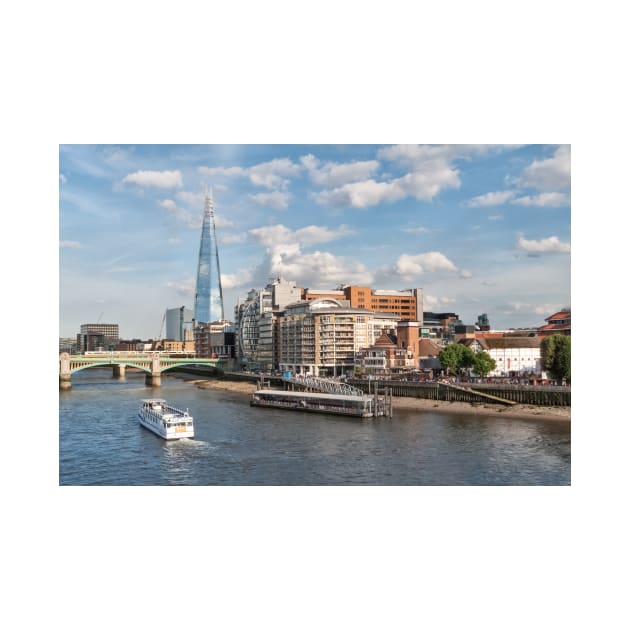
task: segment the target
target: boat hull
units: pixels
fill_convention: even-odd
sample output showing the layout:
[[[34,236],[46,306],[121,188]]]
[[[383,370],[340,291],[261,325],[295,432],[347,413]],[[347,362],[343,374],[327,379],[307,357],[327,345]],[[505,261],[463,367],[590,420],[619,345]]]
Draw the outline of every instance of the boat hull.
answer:
[[[304,412],[315,413],[330,415],[339,415],[348,417],[363,418],[372,417],[372,413],[350,410],[339,409],[306,407],[302,406],[298,403],[287,404],[287,403],[264,401],[255,401],[253,400],[249,402],[251,406],[260,407],[265,407]]]
[[[167,429],[143,418],[141,414],[139,414],[140,425],[166,440],[176,440],[186,438],[194,438],[194,428],[190,428],[186,427],[186,430],[181,430],[177,431],[176,429],[183,429],[180,427],[175,427],[172,429]]]

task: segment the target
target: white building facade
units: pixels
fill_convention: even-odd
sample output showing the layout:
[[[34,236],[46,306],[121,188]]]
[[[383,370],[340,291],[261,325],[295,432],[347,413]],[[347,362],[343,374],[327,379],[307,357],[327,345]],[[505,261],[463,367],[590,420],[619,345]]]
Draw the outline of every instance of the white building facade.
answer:
[[[278,318],[278,364],[280,370],[315,376],[336,376],[353,373],[357,355],[360,350],[372,345],[384,330],[395,330],[397,325],[397,316],[393,314],[381,313],[350,307],[348,301],[329,298],[301,301],[287,306]]]

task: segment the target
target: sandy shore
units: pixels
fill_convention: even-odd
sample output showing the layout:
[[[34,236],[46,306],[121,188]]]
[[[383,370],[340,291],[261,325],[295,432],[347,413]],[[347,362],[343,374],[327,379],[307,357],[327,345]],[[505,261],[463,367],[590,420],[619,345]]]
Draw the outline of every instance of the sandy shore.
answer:
[[[402,397],[393,397],[393,403],[394,409],[412,409],[436,412],[445,412],[469,415],[507,417],[526,419],[536,419],[566,421],[570,421],[571,407],[549,407],[517,404],[513,406],[493,405],[482,403],[451,402]],[[188,383],[193,384],[200,388],[232,392],[244,394],[252,394],[258,386],[251,382],[210,379],[185,379]]]

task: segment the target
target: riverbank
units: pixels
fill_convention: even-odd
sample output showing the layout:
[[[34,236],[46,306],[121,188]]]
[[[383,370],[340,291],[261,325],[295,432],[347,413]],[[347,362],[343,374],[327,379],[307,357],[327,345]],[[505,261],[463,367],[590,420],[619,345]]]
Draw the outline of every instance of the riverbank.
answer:
[[[400,397],[393,397],[393,409],[411,409],[423,411],[444,412],[466,415],[506,417],[525,419],[570,421],[571,407],[550,407],[531,405],[517,405],[509,406],[480,403],[450,402],[416,398]],[[258,388],[256,383],[241,381],[231,381],[220,379],[185,379],[185,382],[195,385],[199,388],[231,392],[250,395]]]

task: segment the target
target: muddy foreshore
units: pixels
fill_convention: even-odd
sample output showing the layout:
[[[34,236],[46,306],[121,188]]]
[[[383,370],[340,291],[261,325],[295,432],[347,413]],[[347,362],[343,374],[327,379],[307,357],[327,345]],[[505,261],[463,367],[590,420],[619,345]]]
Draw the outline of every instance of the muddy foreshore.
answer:
[[[453,402],[403,397],[393,397],[393,409],[411,409],[436,412],[445,412],[466,415],[506,417],[525,419],[570,421],[571,407],[550,407],[520,404],[511,406],[494,405],[482,403]],[[257,389],[257,384],[251,382],[231,381],[224,379],[185,379],[185,381],[200,388],[232,392],[246,395],[250,395]]]

